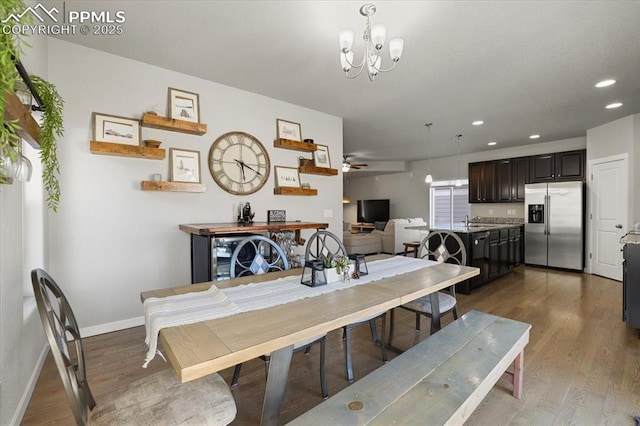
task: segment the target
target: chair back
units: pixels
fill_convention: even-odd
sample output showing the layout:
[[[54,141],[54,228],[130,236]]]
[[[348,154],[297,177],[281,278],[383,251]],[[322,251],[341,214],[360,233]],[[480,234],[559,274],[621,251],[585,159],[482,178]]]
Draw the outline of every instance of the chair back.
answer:
[[[85,425],[90,411],[96,404],[86,379],[86,371],[83,347],[78,325],[72,310],[65,296],[60,288],[50,275],[42,269],[34,269],[31,273],[32,284],[39,313],[47,339],[75,419],[78,425]]]
[[[421,241],[419,255],[422,258],[427,258],[442,263],[455,263],[461,265],[466,265],[466,249],[462,240],[452,231],[432,231]]]
[[[329,258],[336,256],[347,256],[347,251],[342,241],[334,234],[328,231],[324,231],[320,230],[313,234],[308,240],[305,252],[305,260],[313,260]]]
[[[241,241],[232,254],[230,262],[230,278],[248,275],[257,275],[275,271],[289,270],[289,263],[283,250],[276,242],[266,237],[258,235],[252,235]]]

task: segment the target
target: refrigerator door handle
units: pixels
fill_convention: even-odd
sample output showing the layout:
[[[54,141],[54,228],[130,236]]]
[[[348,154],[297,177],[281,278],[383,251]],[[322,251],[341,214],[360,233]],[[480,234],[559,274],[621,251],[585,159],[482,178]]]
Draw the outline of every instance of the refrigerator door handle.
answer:
[[[547,235],[551,235],[550,226],[550,216],[551,214],[550,209],[551,211],[550,203],[551,199],[550,195],[547,195],[547,202],[546,200],[547,208],[547,219],[546,223]]]

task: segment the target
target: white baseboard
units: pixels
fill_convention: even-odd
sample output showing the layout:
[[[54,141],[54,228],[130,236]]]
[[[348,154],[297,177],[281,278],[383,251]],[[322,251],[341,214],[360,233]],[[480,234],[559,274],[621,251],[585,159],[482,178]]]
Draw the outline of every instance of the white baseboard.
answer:
[[[128,319],[89,327],[81,328],[80,333],[83,338],[117,331],[139,326],[144,325],[144,316],[137,317]]]
[[[42,350],[35,367],[29,380],[11,421],[10,425],[20,425],[32,396],[34,390],[38,380],[49,350],[49,345],[45,344]]]

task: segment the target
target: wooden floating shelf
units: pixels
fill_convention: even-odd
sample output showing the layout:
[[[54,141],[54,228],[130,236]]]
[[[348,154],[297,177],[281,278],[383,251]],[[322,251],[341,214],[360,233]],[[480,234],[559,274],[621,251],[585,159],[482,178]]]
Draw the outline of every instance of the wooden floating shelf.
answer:
[[[274,147],[299,151],[308,152],[312,152],[317,150],[317,145],[315,144],[284,139],[275,139],[274,142]]]
[[[338,169],[317,167],[309,165],[304,166],[299,166],[299,173],[310,174],[322,175],[329,176],[338,175]]]
[[[154,191],[177,192],[185,192],[202,193],[206,191],[206,185],[198,183],[172,182],[160,181],[141,181],[141,190],[146,191]]]
[[[148,113],[144,113],[141,122],[141,127],[146,127],[170,131],[199,135],[204,135],[207,131],[207,125],[203,123],[196,123],[183,120],[172,119]]]
[[[23,105],[15,93],[10,92],[5,95],[5,106],[4,119],[7,121],[13,121],[17,120],[18,127],[17,134],[28,142],[34,149],[40,149],[41,128],[31,115],[30,109]]]
[[[96,141],[90,141],[90,153],[97,154],[119,156],[152,159],[161,160],[165,158],[166,150],[161,148],[152,148],[135,145],[129,145],[116,143]]]
[[[281,187],[277,188],[274,188],[274,195],[285,195],[306,196],[313,196],[317,195],[317,189],[306,188],[286,187]]]

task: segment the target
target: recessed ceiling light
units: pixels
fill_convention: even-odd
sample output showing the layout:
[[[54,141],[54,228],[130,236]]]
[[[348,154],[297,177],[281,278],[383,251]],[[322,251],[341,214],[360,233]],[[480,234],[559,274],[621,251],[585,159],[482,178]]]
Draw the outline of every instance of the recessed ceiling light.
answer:
[[[497,142],[489,142],[488,144],[489,146],[493,146],[497,144]]]
[[[534,134],[528,137],[531,139],[536,139],[540,138],[540,135],[538,134]]]
[[[472,122],[472,125],[477,126],[484,124],[484,121],[480,120],[475,120],[477,121]]]
[[[612,85],[616,83],[616,80],[611,79],[607,79],[599,82],[596,84],[595,83],[595,87],[600,88],[607,87]]]
[[[612,109],[617,108],[622,106],[623,104],[619,102],[615,102],[617,103],[612,103],[606,106],[607,109]]]

